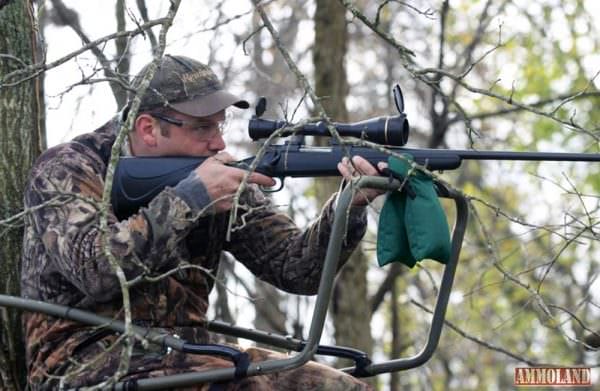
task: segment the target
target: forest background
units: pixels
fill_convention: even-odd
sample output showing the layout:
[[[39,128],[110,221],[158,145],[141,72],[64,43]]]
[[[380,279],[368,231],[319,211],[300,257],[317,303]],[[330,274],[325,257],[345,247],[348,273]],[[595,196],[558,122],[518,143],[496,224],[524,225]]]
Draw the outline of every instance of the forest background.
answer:
[[[600,3],[591,0],[375,1],[182,1],[125,1],[1,0],[0,5],[0,267],[1,292],[18,295],[18,264],[23,216],[22,192],[29,167],[42,150],[100,126],[125,105],[129,81],[146,62],[163,53],[187,55],[209,64],[231,90],[253,103],[262,95],[270,101],[266,117],[299,120],[309,117],[325,117],[342,122],[395,113],[390,87],[398,82],[403,88],[411,131],[409,146],[490,150],[598,152],[600,136],[600,34]],[[431,361],[417,369],[370,379],[378,389],[506,389],[512,387],[514,367],[544,365],[599,367],[600,326],[598,234],[600,171],[598,164],[563,163],[469,162],[456,171],[437,174],[469,198],[470,220],[440,346]],[[323,342],[355,347],[369,353],[377,360],[416,354],[426,339],[442,267],[428,260],[411,270],[399,264],[378,268],[374,253],[379,201],[369,207],[369,231],[359,250],[338,277]],[[213,295],[211,318],[304,338],[313,298],[285,295],[258,281],[226,254]],[[339,180],[292,180],[274,199],[302,226],[310,222]],[[22,389],[23,360],[18,312],[1,309],[0,388]],[[244,158],[257,152],[245,131],[250,111],[236,114],[227,136],[230,151]],[[454,212],[450,204],[444,204],[451,223]]]

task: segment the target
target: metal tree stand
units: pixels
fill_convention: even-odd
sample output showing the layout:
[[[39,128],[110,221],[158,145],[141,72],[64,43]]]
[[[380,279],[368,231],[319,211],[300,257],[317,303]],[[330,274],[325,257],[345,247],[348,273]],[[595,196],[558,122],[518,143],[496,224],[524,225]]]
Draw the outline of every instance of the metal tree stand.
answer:
[[[333,288],[336,271],[346,227],[346,214],[354,194],[360,188],[377,188],[391,190],[400,189],[400,181],[379,177],[362,177],[356,180],[341,193],[337,205],[332,229],[308,336],[305,341],[284,336],[242,328],[216,321],[207,323],[208,330],[247,339],[298,352],[290,357],[260,362],[249,362],[245,353],[224,345],[194,344],[166,334],[134,325],[133,332],[139,337],[160,345],[189,354],[213,354],[231,359],[235,365],[230,368],[217,369],[117,383],[113,389],[124,390],[135,388],[139,390],[155,390],[188,386],[201,383],[221,382],[241,377],[258,375],[297,368],[309,361],[316,354],[328,355],[353,359],[356,365],[342,370],[358,377],[366,377],[388,372],[404,370],[421,366],[431,358],[437,347],[442,329],[468,218],[468,207],[466,199],[458,193],[436,182],[439,197],[454,199],[457,215],[452,237],[452,247],[450,260],[445,266],[427,342],[420,352],[413,357],[401,358],[375,363],[364,353],[351,348],[319,345]],[[27,311],[38,312],[107,328],[121,333],[125,330],[122,322],[77,309],[0,294],[0,306],[16,307]]]

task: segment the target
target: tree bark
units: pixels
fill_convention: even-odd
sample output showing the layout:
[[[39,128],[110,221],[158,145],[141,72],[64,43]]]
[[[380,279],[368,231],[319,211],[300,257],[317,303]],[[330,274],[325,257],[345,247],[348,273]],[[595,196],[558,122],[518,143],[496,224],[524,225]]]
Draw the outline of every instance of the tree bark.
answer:
[[[315,90],[329,116],[337,121],[348,121],[348,114],[345,102],[349,90],[344,61],[347,50],[348,34],[345,16],[345,9],[337,2],[318,0],[315,16],[315,42],[313,54],[315,73]],[[367,292],[367,258],[359,247],[339,274],[336,284],[333,301],[333,320],[336,344],[353,347],[371,354],[373,342],[370,330],[370,310]],[[317,195],[322,202],[337,190],[340,179],[319,181],[317,188]],[[349,363],[338,363],[343,367]],[[327,144],[330,140],[324,140]]]
[[[8,77],[10,73],[36,63],[36,51],[37,33],[35,26],[33,7],[30,1],[12,1],[0,9],[0,53],[5,55],[0,58],[0,173],[0,222],[1,243],[0,248],[0,282],[2,294],[19,295],[19,274],[22,234],[22,223],[18,220],[8,222],[7,219],[21,211],[23,207],[22,198],[27,175],[35,159],[45,147],[43,120],[43,98],[41,92],[41,81],[38,77],[27,81],[24,74]],[[20,317],[20,311],[0,309],[0,389],[15,390],[22,389],[25,371],[23,346]]]

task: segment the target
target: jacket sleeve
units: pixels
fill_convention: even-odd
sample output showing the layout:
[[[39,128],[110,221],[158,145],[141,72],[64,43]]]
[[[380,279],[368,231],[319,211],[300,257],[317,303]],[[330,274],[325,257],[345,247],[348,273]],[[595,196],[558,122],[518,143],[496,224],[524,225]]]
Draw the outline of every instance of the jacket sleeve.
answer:
[[[45,269],[48,273],[58,273],[92,300],[99,302],[106,302],[120,295],[120,288],[114,271],[103,251],[99,209],[104,183],[104,165],[95,158],[76,151],[65,151],[37,165],[33,172],[25,194],[25,204],[29,211],[30,224],[41,241],[48,260]],[[166,188],[148,206],[126,220],[120,221],[109,211],[107,239],[113,254],[129,279],[144,274],[151,274],[175,265],[186,256],[186,248],[181,241],[193,226],[197,212],[192,210],[176,193],[174,189]]]
[[[239,214],[237,224],[232,233],[232,238],[227,248],[234,256],[259,278],[291,293],[302,294],[316,294],[325,257],[333,220],[333,196],[325,205],[318,219],[305,230],[300,230],[288,216],[275,210],[271,202],[255,186],[249,186],[241,201],[242,209]],[[347,216],[347,229],[339,263],[338,270],[345,263],[366,232],[366,212],[364,207],[351,208]]]

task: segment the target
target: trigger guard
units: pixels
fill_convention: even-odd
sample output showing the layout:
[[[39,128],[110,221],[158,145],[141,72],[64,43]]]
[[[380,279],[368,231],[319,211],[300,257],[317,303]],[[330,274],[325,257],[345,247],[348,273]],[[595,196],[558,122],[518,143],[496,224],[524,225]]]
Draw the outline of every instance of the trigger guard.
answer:
[[[284,178],[273,178],[277,181],[278,180],[280,185],[277,188],[277,183],[275,186],[271,187],[265,187],[261,185],[261,186],[258,187],[265,193],[272,193],[280,191],[284,186]]]

